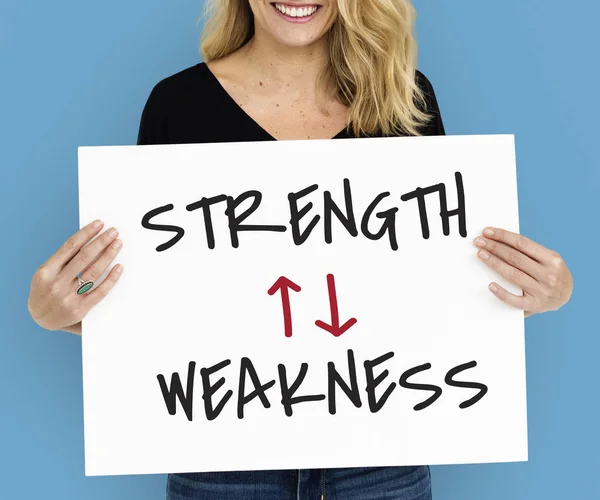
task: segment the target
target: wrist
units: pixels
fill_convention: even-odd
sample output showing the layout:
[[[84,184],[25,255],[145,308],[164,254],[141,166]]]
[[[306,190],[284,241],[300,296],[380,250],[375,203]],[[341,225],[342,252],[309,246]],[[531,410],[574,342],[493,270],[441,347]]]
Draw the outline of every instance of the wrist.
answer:
[[[82,335],[82,327],[81,322],[78,322],[78,323],[62,328],[62,330],[71,333],[78,335]]]

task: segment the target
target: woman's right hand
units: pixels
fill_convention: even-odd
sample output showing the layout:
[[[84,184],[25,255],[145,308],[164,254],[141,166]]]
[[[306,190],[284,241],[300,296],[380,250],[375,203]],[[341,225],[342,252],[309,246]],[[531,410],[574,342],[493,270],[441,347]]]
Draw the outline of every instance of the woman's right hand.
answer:
[[[121,240],[115,238],[118,234],[115,228],[107,230],[88,245],[83,247],[102,230],[103,225],[102,221],[95,221],[83,227],[66,241],[56,253],[37,269],[32,278],[28,306],[29,312],[36,323],[47,330],[63,330],[77,333],[81,332],[79,324],[88,311],[103,299],[110,291],[121,275],[122,265],[117,263],[100,285],[94,286],[90,292],[78,296],[76,291],[79,286],[78,275],[85,281],[97,281],[119,252],[122,245]]]

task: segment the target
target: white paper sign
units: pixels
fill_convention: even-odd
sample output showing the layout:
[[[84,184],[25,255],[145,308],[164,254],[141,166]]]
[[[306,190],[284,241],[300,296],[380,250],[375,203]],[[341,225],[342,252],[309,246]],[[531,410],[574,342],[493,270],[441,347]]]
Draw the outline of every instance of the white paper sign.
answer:
[[[111,293],[83,319],[83,357],[86,475],[498,462],[527,460],[526,399],[523,312],[499,301],[486,287],[495,280],[514,293],[521,292],[478,260],[473,240],[487,224],[518,232],[518,209],[513,135],[294,141],[117,147],[83,147],[79,149],[80,225],[98,218],[119,229],[124,245],[116,261],[124,264],[123,275]]]

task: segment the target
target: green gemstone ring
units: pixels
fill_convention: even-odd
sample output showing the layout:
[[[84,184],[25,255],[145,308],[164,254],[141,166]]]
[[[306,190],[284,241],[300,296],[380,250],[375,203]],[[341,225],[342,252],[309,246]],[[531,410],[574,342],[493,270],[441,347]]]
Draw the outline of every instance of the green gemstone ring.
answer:
[[[78,295],[83,295],[93,287],[94,283],[93,281],[85,281],[78,277],[79,285],[80,285],[77,289],[76,291]]]

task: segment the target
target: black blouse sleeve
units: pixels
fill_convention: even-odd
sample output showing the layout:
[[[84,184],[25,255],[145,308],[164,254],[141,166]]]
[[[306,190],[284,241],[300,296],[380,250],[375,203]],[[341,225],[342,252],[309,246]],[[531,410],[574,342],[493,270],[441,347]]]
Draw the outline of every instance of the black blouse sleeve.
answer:
[[[137,141],[137,145],[141,145],[164,144],[168,143],[166,113],[166,105],[163,91],[159,82],[152,90],[143,109],[141,117]]]
[[[431,117],[430,121],[425,126],[422,135],[446,135],[444,126],[438,102],[432,85],[428,78],[424,74],[417,70],[417,83],[423,91],[427,105],[426,111]]]

